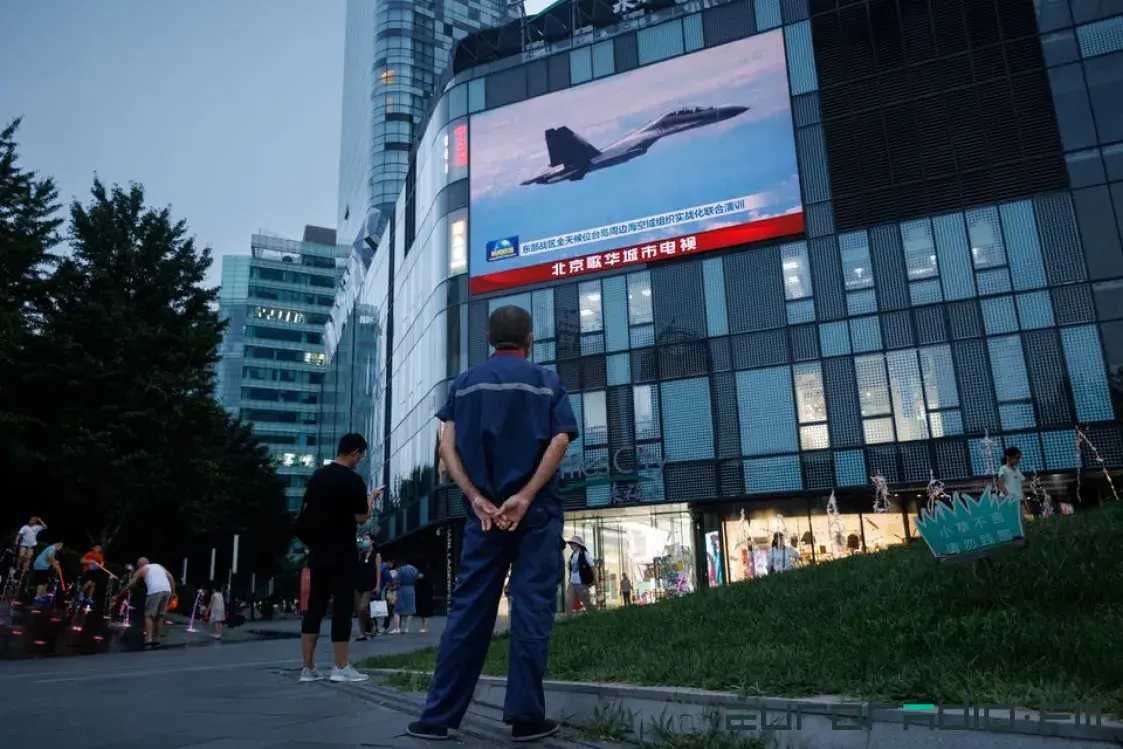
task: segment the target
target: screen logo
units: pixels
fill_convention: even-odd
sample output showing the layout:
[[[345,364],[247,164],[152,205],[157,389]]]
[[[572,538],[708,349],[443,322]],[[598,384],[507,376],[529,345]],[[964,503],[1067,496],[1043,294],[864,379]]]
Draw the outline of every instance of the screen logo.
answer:
[[[486,246],[487,258],[487,262],[492,262],[517,257],[519,254],[519,240],[518,236],[513,236],[507,238],[489,241]]]

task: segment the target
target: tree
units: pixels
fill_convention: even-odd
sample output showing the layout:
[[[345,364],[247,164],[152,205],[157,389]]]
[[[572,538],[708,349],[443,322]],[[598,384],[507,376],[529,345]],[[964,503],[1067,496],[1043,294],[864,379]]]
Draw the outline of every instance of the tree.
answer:
[[[220,488],[210,446],[215,409],[212,372],[223,327],[212,307],[218,292],[200,287],[211,261],[210,249],[197,250],[183,221],[173,221],[169,210],[146,208],[141,186],[107,188],[96,179],[88,206],[75,202],[71,208],[71,255],[60,261],[47,286],[50,304],[42,313],[41,333],[29,341],[29,357],[37,366],[29,375],[40,422],[34,441],[51,453],[57,504],[67,514],[67,527],[82,529],[87,539],[69,538],[76,543],[120,544],[129,555],[155,548],[179,546],[208,527],[207,498]]]
[[[0,132],[0,459],[14,475],[20,476],[42,456],[35,456],[26,437],[27,424],[35,422],[34,413],[18,405],[22,381],[27,369],[25,350],[27,338],[37,327],[44,299],[44,275],[54,258],[50,251],[59,243],[58,229],[63,220],[58,215],[57,191],[52,180],[20,167],[15,136],[21,123],[17,118]],[[5,516],[17,509],[6,508]]]
[[[226,541],[235,534],[240,534],[240,553],[239,570],[263,576],[275,573],[291,542],[291,520],[284,491],[284,483],[276,474],[273,460],[267,448],[258,441],[249,425],[230,418],[223,410],[216,434],[215,445],[219,447],[216,465],[221,487],[212,498],[215,523],[211,526],[220,530]]]

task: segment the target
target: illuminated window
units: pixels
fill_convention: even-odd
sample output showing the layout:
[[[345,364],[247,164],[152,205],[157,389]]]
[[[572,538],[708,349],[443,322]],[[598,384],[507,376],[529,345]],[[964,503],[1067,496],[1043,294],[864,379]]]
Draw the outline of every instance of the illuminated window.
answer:
[[[591,333],[603,331],[603,319],[600,280],[579,284],[580,328],[582,333]]]
[[[390,68],[383,71],[379,76],[380,82],[384,85],[392,85],[395,81],[396,74],[394,69]]]
[[[326,354],[322,353],[315,353],[305,352],[304,357],[304,363],[321,366],[326,364]]]
[[[863,425],[865,439],[868,444],[875,444],[894,441],[895,435],[893,424],[890,392],[884,358],[880,355],[855,357],[854,364],[861,412],[864,420]]]
[[[797,365],[793,367],[793,375],[800,432],[801,449],[806,450],[826,449],[830,447],[825,396],[821,370],[818,363]]]
[[[468,263],[467,252],[467,225],[466,218],[460,217],[454,217],[450,222],[449,246],[450,250],[450,275],[454,276],[466,272]]]
[[[294,463],[296,459],[296,455],[292,453],[283,453],[279,461],[281,465],[287,467],[291,467]]]
[[[653,323],[653,314],[652,295],[650,274],[647,270],[639,273],[629,274],[627,278],[628,295],[629,321],[631,325],[644,325]]]
[[[781,255],[784,284],[785,296],[788,301],[798,300],[813,295],[806,244],[802,242],[784,244],[781,248]]]
[[[256,318],[269,321],[297,324],[304,324],[306,315],[302,312],[291,310],[277,308],[261,307],[254,307],[253,316]]]
[[[870,259],[868,239],[865,230],[841,235],[838,240],[840,249],[843,273],[847,292],[870,288],[874,285],[874,279]]]
[[[939,273],[935,246],[930,219],[916,220],[900,224],[901,237],[909,280],[914,281],[937,277]]]
[[[299,456],[299,461],[302,466],[308,468],[314,467],[315,463],[315,454],[304,454]]]

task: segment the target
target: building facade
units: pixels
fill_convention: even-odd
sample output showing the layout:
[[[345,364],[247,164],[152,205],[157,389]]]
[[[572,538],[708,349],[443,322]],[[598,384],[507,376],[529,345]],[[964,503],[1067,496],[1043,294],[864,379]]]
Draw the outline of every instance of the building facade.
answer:
[[[405,183],[412,146],[425,116],[426,107],[450,61],[450,54],[456,41],[477,30],[498,25],[507,19],[506,0],[385,0],[347,0],[344,87],[339,187],[338,233],[344,242],[352,242],[363,253],[365,240],[378,239]]]
[[[232,415],[251,424],[255,435],[269,450],[276,462],[278,475],[284,480],[290,509],[297,509],[308,479],[317,465],[321,389],[327,372],[323,332],[335,299],[336,284],[349,249],[335,246],[335,231],[308,225],[301,242],[263,234],[253,235],[249,256],[223,256],[219,311],[227,326],[220,348],[221,359],[217,368],[217,392],[219,401]]]
[[[687,3],[656,11],[583,3],[552,7],[553,22],[578,30],[511,51],[475,46],[476,63],[459,65],[419,136],[404,189],[346,315],[354,324],[333,327],[342,342],[328,366],[353,379],[343,421],[381,443],[367,468],[372,482],[389,486],[380,529],[390,552],[441,566],[451,587],[464,507],[437,460],[438,411],[454,375],[487,358],[486,317],[497,305],[518,304],[532,312],[537,330],[532,358],[560,374],[584,429],[562,465],[568,532],[583,535],[602,569],[600,596],[614,606],[624,573],[645,602],[755,575],[778,531],[802,565],[906,543],[917,536],[913,520],[929,480],[976,490],[992,476],[1005,446],[1019,447],[1026,476],[1078,508],[1109,491],[1102,471],[1123,465],[1123,117],[1115,99],[1123,66],[1123,8],[1065,0],[899,0],[741,0]],[[788,153],[799,174],[739,198],[616,224],[592,211],[683,189],[701,173],[714,185],[785,166]],[[600,110],[623,109],[636,89],[666,103],[665,113],[602,151],[573,134],[577,96],[588,93]],[[745,117],[755,117],[756,149],[685,157],[706,132],[732,132]],[[571,214],[595,231],[509,236],[493,222],[502,203],[510,225]],[[753,106],[690,107],[717,74]],[[690,234],[673,228],[718,212],[742,224]],[[504,150],[529,156],[513,183],[491,154]],[[755,64],[766,76],[779,53],[781,86],[736,79]],[[513,186],[550,189],[552,202],[532,207]],[[629,232],[658,228],[662,239],[627,248]],[[884,478],[893,495],[875,509],[874,475]],[[612,129],[589,115],[589,140]],[[632,168],[662,170],[656,179],[638,179]],[[512,186],[501,202],[490,193],[502,181]],[[619,84],[649,74],[662,83]],[[519,31],[523,43],[544,25]]]

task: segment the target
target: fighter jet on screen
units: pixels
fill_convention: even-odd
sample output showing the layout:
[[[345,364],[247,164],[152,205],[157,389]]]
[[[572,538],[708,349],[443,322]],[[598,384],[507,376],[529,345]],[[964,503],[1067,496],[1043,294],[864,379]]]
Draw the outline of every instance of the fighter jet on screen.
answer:
[[[689,107],[670,112],[600,151],[566,126],[545,130],[545,138],[550,161],[549,168],[536,176],[521,183],[522,185],[543,184],[580,180],[590,172],[620,164],[645,154],[660,138],[733,118],[749,110],[744,106],[727,106],[723,107]]]

